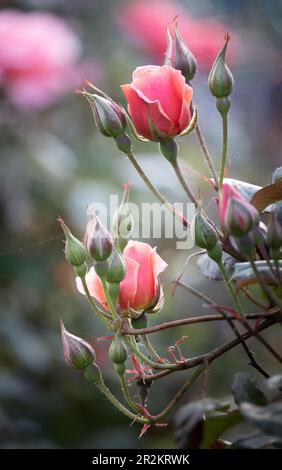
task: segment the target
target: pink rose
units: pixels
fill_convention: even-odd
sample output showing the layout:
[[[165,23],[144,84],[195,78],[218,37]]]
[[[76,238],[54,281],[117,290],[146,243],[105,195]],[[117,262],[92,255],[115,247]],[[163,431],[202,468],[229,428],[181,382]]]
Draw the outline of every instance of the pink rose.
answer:
[[[84,65],[78,64],[81,48],[80,40],[65,22],[60,18],[48,13],[26,13],[15,10],[1,10],[0,15],[0,83],[9,99],[18,107],[26,109],[43,107],[54,101],[58,96],[71,90],[80,85],[86,74],[90,72],[90,64],[87,65],[87,71]]]
[[[226,183],[223,184],[219,199],[219,218],[222,226],[226,231],[226,232],[239,237],[244,235],[250,231],[258,222],[258,213],[254,206],[247,201],[232,185]]]
[[[126,276],[120,284],[119,298],[118,300],[121,312],[125,312],[130,307],[136,310],[143,309],[147,309],[154,304],[158,296],[160,287],[158,275],[166,269],[167,265],[165,262],[149,244],[136,241],[129,241],[123,253],[126,265]],[[103,305],[107,308],[105,296],[100,278],[99,279],[93,266],[86,275],[86,282],[91,296],[97,299]],[[78,290],[83,294],[85,294],[80,278],[76,279]]]
[[[190,107],[193,91],[191,87],[185,83],[185,80],[180,71],[176,70],[167,64],[163,66],[148,66],[138,67],[133,73],[133,80],[131,84],[126,84],[121,86],[123,92],[128,102],[128,111],[132,119],[134,125],[138,133],[142,136],[152,140],[157,140],[152,132],[152,124],[159,131],[167,136],[175,136],[185,129],[190,119]]]
[[[166,27],[171,24],[174,17],[178,15],[178,28],[181,35],[198,61],[199,69],[209,69],[222,46],[222,41],[227,30],[230,31],[229,26],[223,24],[214,18],[209,17],[205,18],[194,18],[187,14],[187,10],[177,3],[170,0],[135,0],[135,1],[125,4],[123,8],[116,13],[116,19],[122,31],[129,36],[137,41],[142,47],[161,63],[163,62],[166,49]],[[234,45],[234,41],[232,41],[231,50]]]

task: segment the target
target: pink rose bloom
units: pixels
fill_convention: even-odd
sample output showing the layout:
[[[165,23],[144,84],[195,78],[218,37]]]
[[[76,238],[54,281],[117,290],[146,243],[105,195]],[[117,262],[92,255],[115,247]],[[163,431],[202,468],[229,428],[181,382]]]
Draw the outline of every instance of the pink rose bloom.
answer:
[[[259,221],[258,213],[255,207],[246,200],[232,185],[226,183],[223,184],[219,199],[219,218],[222,226],[228,234],[229,233],[235,236],[242,236],[250,231]]]
[[[0,84],[4,89],[9,99],[17,106],[23,108],[39,108],[49,104],[62,94],[67,92],[80,85],[82,78],[77,62],[80,54],[81,46],[79,39],[63,20],[49,13],[25,13],[15,10],[1,10],[0,15]]]
[[[134,125],[138,133],[142,136],[155,141],[155,137],[152,133],[151,121],[155,128],[165,135],[172,137],[178,135],[181,131],[185,129],[190,119],[190,107],[193,91],[191,87],[185,83],[185,80],[180,71],[176,70],[167,64],[163,66],[148,66],[138,67],[133,73],[133,80],[131,84],[126,84],[121,86],[123,92],[128,102],[128,111],[132,119]]]
[[[130,307],[135,310],[148,309],[158,300],[158,296],[160,291],[159,274],[165,270],[167,266],[165,262],[149,244],[136,241],[129,241],[123,253],[124,258],[126,265],[126,276],[120,284],[119,298],[118,301],[121,311],[124,312]],[[86,275],[86,282],[91,296],[97,299],[103,306],[107,308],[105,296],[100,278],[99,279],[93,266]],[[85,294],[82,284],[81,279],[77,277],[76,281],[79,292]]]
[[[166,32],[167,26],[172,23],[173,18],[178,15],[178,28],[181,35],[196,58],[200,69],[209,69],[222,46],[224,40],[224,36],[229,27],[212,18],[192,18],[183,7],[173,1],[165,0],[136,0],[128,3],[120,10],[116,14],[116,19],[122,31],[132,38],[133,38],[160,63],[163,61],[167,43]]]

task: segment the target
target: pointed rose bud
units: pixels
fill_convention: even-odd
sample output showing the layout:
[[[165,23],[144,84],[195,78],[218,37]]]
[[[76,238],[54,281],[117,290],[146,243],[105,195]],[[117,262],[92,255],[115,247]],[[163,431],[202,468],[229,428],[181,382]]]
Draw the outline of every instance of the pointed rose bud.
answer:
[[[111,260],[110,258],[109,263],[107,275],[107,282],[112,283],[119,283],[124,279],[126,271],[125,263],[121,254],[119,250],[115,250],[112,255]]]
[[[59,216],[58,220],[64,232],[66,238],[65,251],[65,256],[68,262],[74,266],[79,267],[84,265],[87,255],[86,251],[83,245],[77,238],[73,236],[70,230],[63,220]]]
[[[96,124],[101,133],[106,136],[115,138],[123,134],[126,127],[126,118],[122,107],[109,98],[104,97],[97,94],[87,94],[89,100],[92,106],[93,113]]]
[[[201,209],[198,209],[196,214],[191,228],[194,230],[195,242],[198,247],[208,250],[214,248],[218,241],[218,237],[216,229],[212,223],[207,217],[202,214]]]
[[[111,344],[109,351],[109,356],[111,361],[115,364],[121,364],[125,362],[128,356],[127,349],[123,341],[121,335],[117,334]]]
[[[130,236],[133,230],[134,225],[134,221],[128,204],[129,194],[129,187],[127,183],[124,187],[124,192],[122,200],[120,205],[114,215],[112,224],[113,228],[114,237],[117,239],[117,243],[120,250],[122,252],[127,244]]]
[[[174,27],[174,39],[173,43],[174,45],[174,56],[173,65],[176,69],[181,71],[182,75],[185,77],[186,81],[191,81],[194,77],[196,73],[197,67],[196,59],[195,58],[184,41],[179,32],[177,26],[177,22],[175,22]]]
[[[95,261],[104,261],[109,258],[112,252],[113,248],[113,240],[111,235],[103,224],[90,207],[88,210],[88,221],[86,229],[85,238],[85,245],[87,250],[91,256]]]
[[[240,237],[246,234],[259,223],[259,216],[258,212],[253,205],[252,205],[232,186],[226,183],[223,185],[219,200],[219,216],[222,227],[226,230],[226,232],[236,237]]]
[[[268,225],[267,238],[268,246],[273,250],[279,250],[282,246],[282,223],[279,218],[277,212],[278,211],[271,211]]]
[[[210,72],[208,82],[211,93],[217,98],[221,98],[228,97],[231,93],[234,85],[234,81],[233,76],[230,70],[226,64],[225,60],[226,50],[230,37],[227,33],[225,40],[225,43],[222,49],[218,55],[214,63]]]
[[[79,337],[75,336],[65,329],[63,322],[61,320],[61,331],[65,361],[66,361],[68,365],[76,369],[84,369],[90,365],[95,361],[95,352],[91,345]]]

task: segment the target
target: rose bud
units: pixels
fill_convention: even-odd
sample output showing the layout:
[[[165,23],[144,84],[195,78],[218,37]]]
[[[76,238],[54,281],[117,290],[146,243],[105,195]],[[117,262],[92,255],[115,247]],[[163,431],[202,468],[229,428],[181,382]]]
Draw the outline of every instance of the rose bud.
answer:
[[[214,226],[202,213],[200,209],[196,213],[191,229],[195,231],[194,232],[195,238],[195,242],[198,247],[208,250],[214,248],[217,243],[218,239],[217,232]]]
[[[268,224],[267,239],[268,245],[271,249],[275,251],[275,250],[279,251],[282,246],[282,223],[279,218],[278,215],[277,211],[273,210],[270,214],[269,222]]]
[[[91,104],[96,125],[102,134],[108,137],[113,137],[115,138],[123,134],[126,127],[126,118],[122,107],[115,103],[112,99],[101,96],[97,94],[87,94],[88,99]]]
[[[124,249],[129,240],[130,234],[132,233],[134,225],[134,221],[130,209],[128,205],[129,191],[129,186],[126,184],[124,187],[124,191],[123,198],[119,207],[114,215],[112,224],[113,228],[113,232],[115,237],[117,240],[118,247],[122,253]]]
[[[196,60],[183,39],[180,34],[177,27],[177,23],[175,20],[174,25],[174,34],[172,39],[171,35],[168,28],[167,31],[167,42],[168,40],[166,55],[166,59],[165,63],[170,65],[176,69],[181,71],[182,75],[185,77],[186,81],[191,81],[194,77],[197,69],[197,65]]]
[[[123,92],[127,100],[128,106],[128,112],[132,120],[138,134],[150,140],[159,142],[173,137],[180,134],[187,126],[190,120],[190,107],[193,91],[191,87],[185,83],[185,79],[179,70],[176,70],[169,65],[161,66],[148,66],[138,67],[133,73],[133,80],[131,84],[126,84],[121,86]]]
[[[109,258],[112,252],[113,248],[113,240],[111,235],[106,228],[101,222],[99,218],[95,214],[91,207],[88,210],[88,221],[86,229],[85,238],[84,242],[87,250],[91,256],[95,261],[104,261]]]
[[[119,250],[115,250],[113,253],[111,258],[109,262],[107,274],[107,282],[112,283],[119,283],[123,280],[125,276],[126,268],[123,258]]]
[[[66,330],[62,321],[61,322],[61,331],[65,361],[66,361],[68,365],[76,369],[84,369],[90,365],[94,362],[96,357],[95,352],[91,345],[82,339],[72,334]]]
[[[155,305],[157,292],[160,292],[160,283],[158,278],[159,274],[165,270],[167,265],[151,246],[145,243],[130,240],[123,252],[123,256],[126,267],[126,274],[119,286],[119,291],[118,302],[121,313],[128,312],[129,308],[136,310],[146,310]],[[85,278],[91,296],[97,299],[103,306],[106,302],[104,290],[100,279],[97,275],[93,266],[87,274]],[[77,277],[77,288],[83,294],[85,294],[81,280]]]
[[[213,65],[209,75],[208,82],[211,93],[217,98],[221,98],[228,97],[231,93],[234,85],[234,81],[233,76],[230,70],[226,64],[225,60],[226,50],[230,37],[227,33],[225,43],[222,49],[219,53]]]
[[[259,216],[258,212],[253,205],[252,205],[232,186],[227,183],[223,184],[221,193],[219,199],[219,216],[222,227],[226,230],[226,232],[236,237],[240,237],[248,233],[254,227],[258,225],[259,221]]]
[[[128,356],[127,349],[120,335],[117,334],[111,344],[109,351],[109,356],[111,361],[115,364],[120,364],[125,362]]]
[[[65,249],[65,256],[68,262],[75,267],[79,267],[84,265],[87,256],[86,251],[83,245],[77,238],[73,236],[70,230],[63,220],[59,216],[58,220],[64,232],[66,238]]]

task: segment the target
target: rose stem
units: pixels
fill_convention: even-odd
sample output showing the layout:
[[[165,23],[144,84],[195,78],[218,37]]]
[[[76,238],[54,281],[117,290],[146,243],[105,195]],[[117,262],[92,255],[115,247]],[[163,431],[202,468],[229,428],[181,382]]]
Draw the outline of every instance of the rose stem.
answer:
[[[220,164],[219,177],[219,182],[218,186],[219,190],[221,190],[223,182],[225,170],[227,153],[228,137],[228,115],[226,114],[221,114],[222,122],[222,147]]]
[[[160,202],[162,204],[175,216],[179,219],[180,219],[181,223],[186,227],[188,226],[188,222],[184,215],[178,212],[165,198],[151,182],[146,175],[140,166],[133,153],[131,152],[126,155],[148,188]]]

